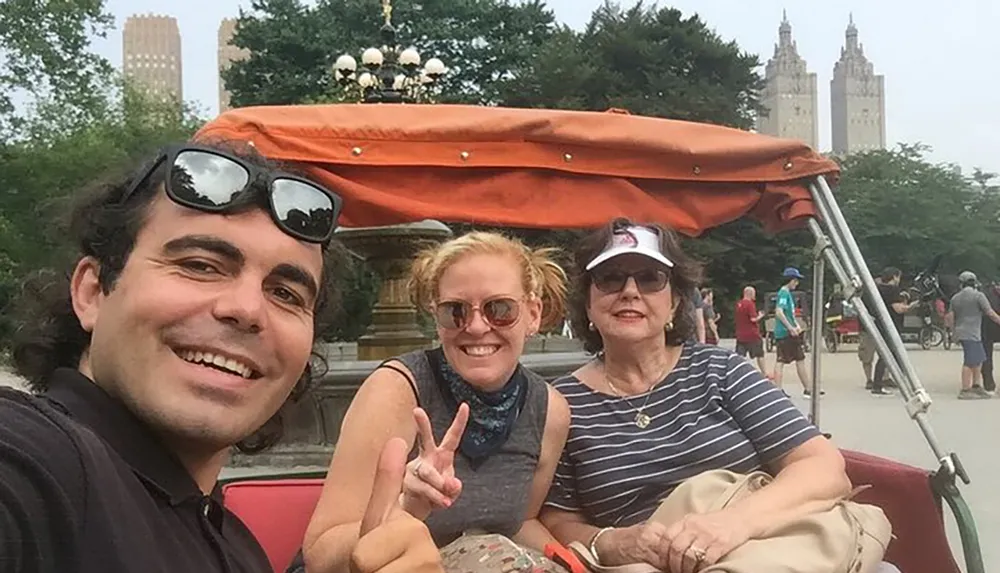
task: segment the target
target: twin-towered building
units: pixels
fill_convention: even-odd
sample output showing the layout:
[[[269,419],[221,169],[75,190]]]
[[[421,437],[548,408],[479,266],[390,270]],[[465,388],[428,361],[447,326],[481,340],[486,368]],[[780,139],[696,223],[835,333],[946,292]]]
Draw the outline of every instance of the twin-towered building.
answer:
[[[875,74],[873,64],[868,60],[858,39],[858,31],[851,17],[839,61],[835,63],[830,86],[832,150],[836,155],[885,148],[885,105],[884,76]],[[819,150],[818,121],[819,112],[817,75],[808,71],[806,63],[798,53],[786,14],[779,28],[779,40],[774,52],[765,69],[765,87],[761,100],[767,112],[758,118],[757,131],[770,135],[801,140],[815,149]]]
[[[168,16],[152,15],[133,15],[126,20],[123,31],[123,68],[125,75],[133,79],[150,93],[183,99],[181,36],[176,19]],[[218,43],[217,62],[219,73],[218,79],[219,111],[224,111],[230,107],[230,96],[223,82],[222,73],[232,62],[246,56],[246,51],[231,44],[236,26],[236,19],[223,19],[218,30]]]

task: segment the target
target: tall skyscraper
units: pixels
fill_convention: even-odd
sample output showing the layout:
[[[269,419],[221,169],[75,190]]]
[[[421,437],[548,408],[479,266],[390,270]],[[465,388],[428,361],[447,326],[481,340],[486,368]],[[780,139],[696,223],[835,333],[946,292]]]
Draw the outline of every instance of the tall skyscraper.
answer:
[[[886,148],[884,76],[875,74],[873,64],[868,60],[858,39],[858,31],[851,16],[846,32],[846,43],[842,49],[840,59],[834,66],[831,91],[832,148],[834,153],[845,155],[855,152]]]
[[[221,73],[233,62],[249,56],[249,51],[235,46],[231,43],[236,29],[237,20],[232,18],[222,20],[218,32],[218,71],[219,113],[230,109],[230,94],[226,87]]]
[[[775,45],[774,56],[766,63],[765,74],[765,87],[762,94],[762,102],[766,110],[757,120],[757,131],[764,134],[803,141],[815,150],[818,145],[818,91],[816,74],[808,71],[805,60],[798,55],[796,43],[792,39],[792,29],[785,12],[779,28],[779,42]]]
[[[176,19],[168,16],[150,15],[133,15],[126,20],[123,32],[123,65],[126,76],[133,78],[151,93],[172,96],[183,100],[181,37]]]

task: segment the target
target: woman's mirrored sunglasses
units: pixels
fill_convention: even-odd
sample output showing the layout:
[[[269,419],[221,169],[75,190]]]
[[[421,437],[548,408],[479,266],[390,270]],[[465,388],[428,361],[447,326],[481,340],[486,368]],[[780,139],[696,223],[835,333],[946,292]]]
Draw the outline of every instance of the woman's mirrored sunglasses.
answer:
[[[602,292],[610,294],[622,291],[630,278],[634,279],[637,289],[644,294],[659,292],[665,288],[669,281],[669,273],[662,269],[642,269],[630,272],[612,267],[604,269],[599,267],[591,272],[592,281],[595,287]]]
[[[334,234],[343,200],[336,194],[304,178],[278,171],[260,168],[241,159],[211,148],[191,144],[169,148],[163,152],[146,172],[134,182],[122,197],[121,202],[126,202],[160,166],[167,165],[169,170],[165,180],[165,192],[170,199],[183,206],[208,213],[223,212],[262,178],[268,189],[268,207],[273,220],[280,229],[299,240],[315,243],[327,243]]]
[[[434,315],[437,325],[447,330],[460,330],[466,328],[477,310],[481,313],[483,320],[493,328],[502,329],[511,327],[517,322],[520,316],[520,301],[512,297],[497,297],[483,302],[479,305],[473,305],[465,301],[442,301],[435,304]]]

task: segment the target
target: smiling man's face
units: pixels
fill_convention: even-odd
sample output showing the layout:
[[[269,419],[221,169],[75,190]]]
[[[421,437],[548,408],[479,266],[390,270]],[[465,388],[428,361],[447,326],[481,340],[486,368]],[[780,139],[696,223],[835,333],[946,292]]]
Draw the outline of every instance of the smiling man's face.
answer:
[[[148,216],[122,272],[109,294],[101,293],[96,262],[86,258],[77,266],[72,285],[74,308],[83,328],[92,334],[91,346],[81,361],[81,371],[123,402],[158,433],[200,449],[225,449],[255,432],[282,406],[307,365],[314,339],[313,313],[324,260],[319,245],[300,242],[277,228],[267,213],[257,209],[233,215],[206,214],[174,204],[161,190],[149,207]]]

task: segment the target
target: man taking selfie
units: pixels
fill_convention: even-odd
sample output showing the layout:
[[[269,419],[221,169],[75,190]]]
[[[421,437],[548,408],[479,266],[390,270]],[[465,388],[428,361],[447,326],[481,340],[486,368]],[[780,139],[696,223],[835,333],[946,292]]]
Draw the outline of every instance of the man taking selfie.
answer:
[[[69,235],[78,256],[66,273],[44,275],[31,283],[18,310],[22,318],[13,353],[15,368],[33,393],[0,389],[0,572],[270,572],[267,557],[249,530],[221,504],[217,480],[232,448],[258,452],[280,439],[284,405],[304,391],[311,378],[310,355],[328,311],[336,305],[332,277],[341,251],[330,245],[342,201],[335,193],[233,145],[185,145],[169,148],[131,175],[87,193],[71,214]],[[366,522],[368,545],[359,544],[357,571],[440,571],[437,552],[424,525],[395,508],[406,456],[392,443],[386,449]]]

